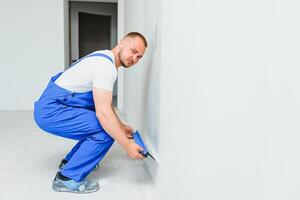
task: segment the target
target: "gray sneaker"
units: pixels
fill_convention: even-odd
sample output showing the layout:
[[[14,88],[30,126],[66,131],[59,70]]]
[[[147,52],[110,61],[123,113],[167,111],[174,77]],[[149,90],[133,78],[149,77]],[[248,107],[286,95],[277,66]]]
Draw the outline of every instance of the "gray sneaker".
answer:
[[[61,179],[56,175],[56,176],[53,181],[52,187],[54,191],[61,192],[66,192],[77,193],[81,194],[90,193],[98,191],[100,187],[98,183],[99,182],[88,180],[84,180],[80,182],[77,182],[73,180],[67,180],[65,181]]]
[[[59,165],[58,170],[61,171],[63,167],[67,164],[68,161],[63,159]],[[93,170],[94,171],[100,170],[99,169],[99,164],[97,164]]]

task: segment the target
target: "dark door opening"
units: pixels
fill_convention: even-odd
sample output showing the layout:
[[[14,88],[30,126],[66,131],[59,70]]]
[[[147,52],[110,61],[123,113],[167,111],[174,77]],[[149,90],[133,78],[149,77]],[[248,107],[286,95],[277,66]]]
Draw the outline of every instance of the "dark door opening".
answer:
[[[111,31],[111,17],[102,15],[91,14],[79,12],[79,56],[80,58],[94,51],[99,50],[110,49],[111,34],[110,29]]]

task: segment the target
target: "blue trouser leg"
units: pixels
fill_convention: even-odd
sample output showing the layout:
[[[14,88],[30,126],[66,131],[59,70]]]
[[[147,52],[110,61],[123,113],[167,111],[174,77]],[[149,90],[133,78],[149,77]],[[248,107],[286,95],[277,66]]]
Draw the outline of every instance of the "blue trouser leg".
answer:
[[[51,132],[57,135],[73,139],[81,140],[72,150],[69,154],[70,158],[68,162],[61,171],[63,175],[76,181],[80,181],[84,179],[94,168],[103,158],[107,152],[110,148],[114,141],[105,131],[102,127],[97,118],[95,113],[96,112],[81,108],[68,107],[62,110],[65,111],[60,113],[55,117],[50,126]]]
[[[108,137],[105,136],[105,139],[102,138],[102,134],[106,135],[107,134],[103,131],[90,136],[82,141],[80,146],[70,159],[69,161],[64,167],[61,171],[61,174],[72,179],[76,181],[81,181],[94,169],[95,165],[99,163],[103,158],[112,145],[114,141],[112,138]]]
[[[62,105],[56,105],[50,104],[55,107],[53,117],[49,118],[48,117],[49,123],[45,124],[40,128],[44,128],[46,131],[56,135],[72,139],[79,140],[79,143],[73,148],[68,157],[70,157],[69,162],[66,164],[61,172],[63,175],[76,181],[80,181],[84,179],[94,168],[103,158],[115,140],[107,133],[105,131],[99,122],[95,112],[84,108],[80,108]]]
[[[78,149],[84,140],[82,140],[78,142],[77,143],[72,149],[66,156],[63,160],[69,161],[73,155]]]
[[[46,89],[40,98],[35,104],[34,109],[34,118],[38,126],[45,131],[63,137],[80,141],[74,147],[66,157],[68,162],[64,167],[61,172],[63,175],[76,181],[80,181],[84,179],[103,158],[113,144],[114,140],[109,134],[105,132],[98,119],[95,112],[92,91],[84,93],[73,93],[58,86],[53,82],[62,74],[60,73],[52,77]]]

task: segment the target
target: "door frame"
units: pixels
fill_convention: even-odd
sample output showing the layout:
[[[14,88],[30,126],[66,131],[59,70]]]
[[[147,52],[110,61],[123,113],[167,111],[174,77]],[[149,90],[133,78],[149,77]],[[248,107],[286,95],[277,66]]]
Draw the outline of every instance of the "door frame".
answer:
[[[65,66],[69,66],[70,50],[70,39],[69,35],[70,31],[69,16],[69,2],[90,2],[111,3],[117,3],[117,40],[120,41],[124,35],[124,7],[125,0],[64,0],[63,3],[64,23],[63,21],[64,29],[64,62]],[[118,73],[117,88],[118,86],[117,95],[117,109],[121,111],[122,112],[124,108],[124,70],[122,67],[118,69]]]

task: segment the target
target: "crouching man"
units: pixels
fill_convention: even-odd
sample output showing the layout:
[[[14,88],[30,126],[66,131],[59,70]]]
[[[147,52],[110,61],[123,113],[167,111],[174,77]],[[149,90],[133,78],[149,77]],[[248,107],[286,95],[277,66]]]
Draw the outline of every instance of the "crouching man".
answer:
[[[67,70],[52,77],[45,90],[39,99],[34,105],[34,118],[36,123],[42,130],[55,135],[71,139],[78,140],[78,142],[62,161],[59,167],[60,168],[53,181],[53,190],[58,191],[81,193],[88,193],[97,191],[100,188],[98,183],[86,179],[89,173],[95,169],[111,147],[115,140],[120,144],[131,158],[136,159],[141,159],[144,157],[138,152],[143,149],[129,138],[132,128],[121,121],[115,112],[112,106],[112,92],[114,83],[117,77],[117,69],[122,66],[128,68],[137,63],[142,58],[148,43],[142,34],[135,32],[131,32],[124,37],[112,50],[104,50],[96,51],[84,57],[76,62]]]

